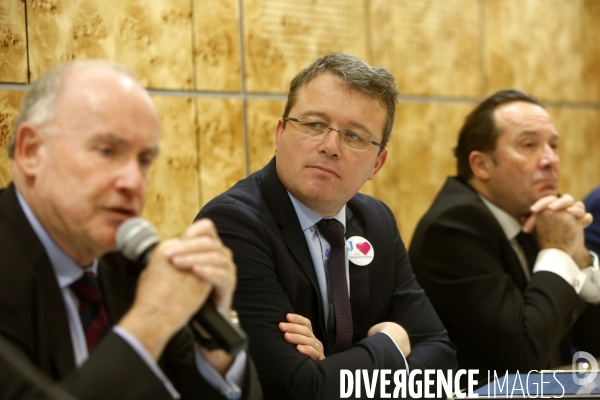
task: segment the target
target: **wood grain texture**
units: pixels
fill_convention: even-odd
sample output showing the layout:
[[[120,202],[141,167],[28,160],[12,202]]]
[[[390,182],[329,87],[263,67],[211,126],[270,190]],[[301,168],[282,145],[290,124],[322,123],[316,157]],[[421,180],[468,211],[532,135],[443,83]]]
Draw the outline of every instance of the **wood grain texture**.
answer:
[[[240,14],[237,0],[194,0],[194,51],[195,73],[195,89],[200,90],[223,91],[241,91],[241,65],[239,20]]]
[[[246,176],[246,162],[242,107],[242,99],[219,99],[215,98],[205,99],[198,98],[196,102],[197,116],[197,140],[199,144],[200,163],[199,171],[201,190],[201,205],[203,205],[232,186],[239,180]]]
[[[266,100],[252,99],[247,102],[248,137],[249,149],[249,174],[259,170],[266,165],[275,154],[275,142],[277,122],[284,112],[285,100]]]
[[[392,74],[396,77],[401,93],[412,95],[454,96],[465,97],[478,97],[481,93],[481,74],[479,45],[477,0],[450,0],[442,1],[432,0],[414,1],[406,0],[389,2],[390,10],[393,20],[393,65]],[[376,37],[377,27],[372,32],[372,38]]]
[[[579,101],[587,99],[584,76],[587,50],[582,28],[583,9],[581,0],[566,1],[558,0],[533,0],[525,2],[518,0],[483,0],[485,26],[484,47],[487,83],[486,93],[490,93],[506,87],[515,87],[533,94],[544,100],[561,101]],[[597,36],[597,21],[595,25],[589,24],[590,34]]]
[[[599,31],[600,23],[600,1],[596,0],[583,0],[583,21],[582,26],[584,41],[584,56],[585,63],[583,75],[583,79],[585,91],[585,99],[589,101],[600,102],[600,35]]]
[[[561,169],[559,189],[561,193],[569,193],[576,199],[582,199],[596,186],[600,183],[600,113],[598,109],[583,109],[563,107],[549,107],[548,111],[552,117],[560,136],[559,154],[561,161]]]
[[[278,0],[243,0],[244,47],[246,74],[246,89],[251,92],[286,93],[290,82],[296,74],[317,58],[333,51],[351,54],[366,60],[367,52],[367,12],[364,0],[291,0],[283,2]]]
[[[191,14],[190,3],[186,0],[82,0],[78,1],[60,0],[32,0],[27,2],[27,6],[31,78],[35,79],[52,66],[69,60],[102,58],[122,62],[137,72],[144,85],[152,88],[191,89],[193,85]]]
[[[277,122],[283,114],[283,110],[285,106],[285,100],[263,100],[253,99],[248,101],[247,105],[248,135],[248,153],[250,169],[249,173],[256,172],[267,164],[275,154],[275,136],[277,129]]]
[[[6,150],[6,146],[10,139],[15,121],[19,113],[20,107],[20,103],[24,95],[24,92],[9,91],[0,91],[0,188],[6,186],[11,180],[11,163]]]
[[[24,0],[3,0],[0,4],[0,82],[23,83],[28,83],[27,68],[27,44],[25,22],[25,11]]]
[[[371,65],[384,67],[393,72],[394,70],[394,52],[389,50],[394,48],[394,20],[391,11],[391,0],[368,0],[368,8],[367,31],[369,40],[367,46],[368,58],[364,60]]]
[[[142,215],[154,224],[162,238],[180,236],[193,220],[199,209],[199,190],[198,161],[195,130],[194,103],[192,98],[154,96],[153,98],[161,117],[161,132],[160,153],[152,168],[152,182],[148,192],[146,206]]]
[[[453,149],[456,144],[458,133],[466,115],[472,110],[474,104],[450,103],[402,103],[397,106],[397,112],[394,133],[390,142],[388,159],[385,165],[373,181],[375,187],[372,194],[390,206],[396,218],[399,229],[405,243],[409,244],[417,223],[430,206],[433,200],[448,176],[455,175],[456,171]]]

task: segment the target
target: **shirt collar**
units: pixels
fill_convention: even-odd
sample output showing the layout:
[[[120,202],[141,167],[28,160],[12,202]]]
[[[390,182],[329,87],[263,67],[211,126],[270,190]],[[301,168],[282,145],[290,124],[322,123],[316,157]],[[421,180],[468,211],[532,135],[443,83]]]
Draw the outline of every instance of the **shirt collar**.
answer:
[[[61,289],[67,287],[77,280],[87,271],[97,274],[98,260],[94,260],[90,267],[84,269],[80,268],[74,260],[69,256],[53,241],[26,202],[18,190],[16,190],[16,194],[21,207],[28,221],[45,249]]]
[[[322,219],[325,218],[303,204],[298,200],[288,191],[288,194],[291,200],[294,207],[300,223],[302,231],[306,231],[312,227]],[[345,204],[339,212],[332,217],[330,217],[337,220],[343,225],[345,231],[346,217],[346,209]]]
[[[481,199],[486,206],[497,220],[508,239],[511,240],[517,236],[521,232],[522,228],[521,224],[513,217],[503,210],[491,202],[482,195],[478,194]]]

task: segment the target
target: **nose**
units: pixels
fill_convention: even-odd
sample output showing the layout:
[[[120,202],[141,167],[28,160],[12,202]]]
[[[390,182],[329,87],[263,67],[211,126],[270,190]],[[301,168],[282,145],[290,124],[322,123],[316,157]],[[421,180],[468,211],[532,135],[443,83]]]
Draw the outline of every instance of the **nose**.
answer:
[[[327,135],[320,141],[320,146],[319,151],[329,156],[335,157],[339,157],[341,154],[341,139],[339,131],[337,129],[329,127],[329,131]]]
[[[556,149],[549,145],[550,144],[545,144],[544,146],[542,155],[540,159],[540,167],[543,168],[550,167],[555,170],[559,165],[560,160]]]
[[[120,190],[138,194],[142,193],[143,194],[145,190],[147,181],[147,174],[137,159],[132,159],[127,162],[119,169],[117,178],[115,184],[118,190]]]

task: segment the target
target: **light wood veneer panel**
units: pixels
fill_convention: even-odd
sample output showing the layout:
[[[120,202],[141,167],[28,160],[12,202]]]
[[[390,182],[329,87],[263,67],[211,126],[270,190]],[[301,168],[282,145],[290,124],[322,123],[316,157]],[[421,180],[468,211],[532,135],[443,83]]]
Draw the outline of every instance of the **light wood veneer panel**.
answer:
[[[24,95],[24,92],[11,91],[0,91],[0,187],[5,187],[11,180],[11,163],[6,150],[6,146],[12,134],[12,130],[20,109],[20,103]]]
[[[0,3],[0,82],[23,83],[28,83],[27,72],[27,44],[25,22],[25,8],[23,0],[5,0]]]
[[[241,68],[239,14],[238,0],[194,0],[194,51],[196,90],[225,91],[241,91]]]
[[[250,174],[259,170],[268,163],[275,153],[275,142],[277,122],[284,112],[285,100],[264,100],[252,99],[247,102],[248,139],[249,145],[249,158]]]
[[[189,0],[82,0],[78,1],[60,0],[32,0],[27,2],[31,80],[35,79],[52,66],[70,60],[94,59],[99,58],[119,61],[127,65],[138,73],[145,87],[176,89],[192,89],[193,83],[191,8]]]
[[[367,56],[366,8],[364,0],[316,0],[312,1],[296,0],[283,1],[275,0],[244,0],[243,7],[244,42],[246,77],[246,89],[251,92],[286,93],[289,87],[289,83],[297,73],[317,58],[334,51],[355,55],[363,59]]]
[[[391,1],[389,5],[393,20],[393,46],[387,49],[393,56],[393,72],[402,94],[417,95],[477,97],[481,95],[481,67],[479,46],[478,17],[478,0],[449,0],[441,1],[433,0],[407,1]],[[377,32],[376,25],[372,32]]]
[[[197,138],[199,144],[200,164],[199,172],[201,191],[201,205],[203,205],[232,186],[239,180],[245,178],[246,166],[245,145],[242,112],[242,99],[198,98],[196,102],[197,108]]]
[[[199,210],[198,165],[193,99],[182,97],[168,97],[154,96],[153,98],[161,117],[161,132],[160,153],[152,168],[152,179],[143,216],[155,224],[162,238],[180,236],[183,232],[192,222]]]

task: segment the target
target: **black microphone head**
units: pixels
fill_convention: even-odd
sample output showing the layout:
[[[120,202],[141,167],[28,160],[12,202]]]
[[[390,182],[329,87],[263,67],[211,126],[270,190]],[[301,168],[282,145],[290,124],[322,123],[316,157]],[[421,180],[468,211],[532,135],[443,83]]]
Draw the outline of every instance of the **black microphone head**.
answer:
[[[142,255],[154,246],[160,241],[157,232],[151,223],[141,218],[129,218],[118,227],[116,239],[117,245],[125,257],[130,260],[135,261],[139,260]]]

